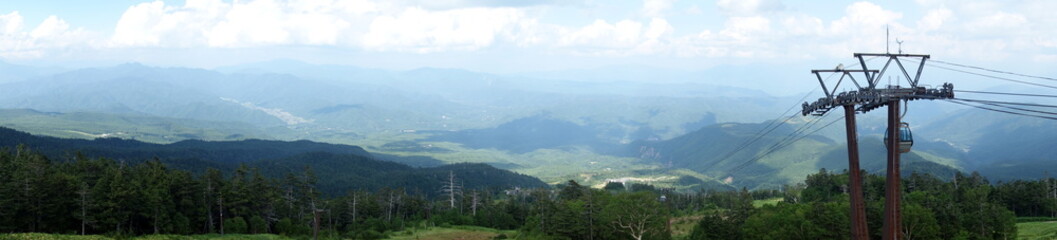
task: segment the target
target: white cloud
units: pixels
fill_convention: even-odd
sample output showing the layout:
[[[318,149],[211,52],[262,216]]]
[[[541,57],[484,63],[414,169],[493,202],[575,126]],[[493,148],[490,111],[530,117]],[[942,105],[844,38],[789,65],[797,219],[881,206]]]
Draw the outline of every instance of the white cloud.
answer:
[[[949,22],[953,16],[953,12],[948,9],[944,8],[934,9],[927,12],[918,22],[917,26],[919,31],[930,31],[940,29],[944,23]]]
[[[232,47],[262,44],[282,44],[293,43],[290,31],[286,27],[288,15],[286,15],[279,4],[270,0],[258,0],[242,4],[235,4],[208,33],[209,45],[219,47]],[[313,23],[327,27],[331,27],[327,20]],[[319,26],[305,25],[303,27],[317,27]]]
[[[785,6],[778,0],[719,0],[715,3],[722,13],[731,16],[747,16],[760,15],[764,13],[784,10]]]
[[[45,19],[37,26],[27,26],[17,11],[0,16],[0,56],[45,56],[47,52],[81,47],[111,50],[124,48],[147,49],[153,48],[209,50],[215,48],[242,48],[299,46],[324,47],[370,51],[374,54],[390,52],[430,53],[460,51],[524,49],[549,55],[693,57],[714,58],[720,61],[733,58],[756,60],[827,57],[847,57],[850,52],[883,50],[885,26],[889,27],[894,38],[906,41],[905,50],[945,56],[979,58],[1024,55],[1024,59],[1051,59],[1057,44],[1057,16],[1048,11],[1057,5],[1054,1],[1007,2],[987,0],[968,2],[941,0],[918,0],[923,15],[907,17],[890,7],[893,3],[854,2],[843,7],[843,14],[834,18],[788,8],[780,0],[716,0],[719,23],[700,24],[701,8],[678,9],[680,16],[667,18],[677,0],[646,0],[622,4],[587,1],[417,0],[392,1],[370,0],[188,0],[180,5],[158,1],[136,4],[125,10],[110,36],[97,37],[56,16]]]
[[[55,16],[49,16],[36,27],[27,32],[21,14],[16,11],[0,16],[0,56],[8,58],[38,58],[53,52],[80,45],[91,45],[91,39],[88,33],[81,29],[71,29],[68,23],[62,19]]]
[[[676,0],[643,0],[643,9],[642,11],[645,16],[652,17],[658,17],[662,16],[664,12],[670,9]]]
[[[159,1],[137,4],[126,10],[118,22],[111,40],[113,47],[244,47],[278,45],[336,45],[346,42],[352,22],[362,21],[364,15],[378,11],[377,4],[364,0],[345,1],[327,0],[294,0],[288,1],[266,0],[238,1],[229,3],[218,0],[189,0],[182,6],[171,6]]]
[[[1023,30],[1029,21],[1022,15],[999,11],[975,20],[969,23],[968,28],[971,32],[979,34],[998,34],[1005,35],[1012,34],[1023,33],[1026,31],[1015,31],[1018,30]]]
[[[563,29],[562,37],[558,40],[557,45],[573,51],[578,54],[599,55],[635,55],[664,53],[667,47],[666,43],[674,29],[665,19],[653,18],[645,29],[643,23],[637,21],[623,20],[612,24],[604,20],[596,20],[591,24],[576,30]]]
[[[211,30],[219,19],[230,9],[230,5],[218,1],[202,0],[192,0],[186,2],[183,7],[167,6],[164,2],[158,1],[134,5],[125,11],[117,23],[113,35],[110,40],[111,44],[116,47],[186,47],[199,46],[208,41],[205,33]]]
[[[879,29],[884,29],[885,25],[895,26],[899,25],[897,21],[902,18],[902,14],[886,10],[880,6],[869,2],[857,2],[848,6],[845,11],[846,15],[839,19],[834,21],[831,25],[831,31],[835,34],[877,34]]]
[[[395,15],[386,15],[380,16],[373,20],[368,31],[363,37],[362,46],[367,49],[382,51],[407,51],[424,53],[451,50],[474,50],[490,46],[497,41],[497,38],[503,37],[513,40],[519,27],[531,25],[531,21],[525,19],[521,11],[511,8],[475,8],[434,11],[413,7]]]
[[[5,35],[9,35],[14,34],[20,31],[23,26],[23,17],[16,11],[11,13],[3,15],[0,15],[0,27],[1,32]]]

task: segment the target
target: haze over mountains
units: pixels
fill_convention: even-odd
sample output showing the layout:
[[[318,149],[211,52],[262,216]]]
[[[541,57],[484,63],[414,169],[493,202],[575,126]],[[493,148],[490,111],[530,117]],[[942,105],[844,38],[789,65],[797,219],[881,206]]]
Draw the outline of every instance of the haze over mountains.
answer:
[[[64,71],[6,64],[1,67],[11,74],[0,81],[0,126],[42,135],[88,139],[113,137],[169,144],[185,140],[242,140],[246,139],[303,140],[354,145],[388,159],[415,159],[448,163],[475,162],[528,174],[552,183],[572,179],[598,185],[609,179],[630,179],[686,189],[709,186],[770,187],[802,181],[804,176],[821,168],[834,170],[846,168],[846,150],[840,121],[785,148],[770,151],[769,146],[818,117],[785,117],[787,108],[798,112],[803,93],[775,97],[764,91],[744,88],[743,80],[777,75],[741,69],[667,73],[630,68],[512,74],[491,74],[452,69],[379,70],[335,65],[317,65],[285,60],[220,68],[215,70],[152,67],[133,63],[115,66]],[[919,138],[914,151],[904,156],[907,169],[946,175],[954,171],[980,171],[996,179],[1043,176],[1039,169],[1054,169],[1056,152],[1046,144],[1057,142],[1057,125],[1050,121],[992,113],[941,102],[913,101],[907,118]],[[883,147],[879,139],[884,130],[882,116],[872,113],[859,116],[862,154],[866,171],[882,172]],[[783,121],[776,131],[740,152],[731,153],[771,121]],[[839,112],[819,121],[818,126],[837,120]],[[656,82],[641,81],[653,73],[658,73]],[[677,81],[688,76],[709,81]]]

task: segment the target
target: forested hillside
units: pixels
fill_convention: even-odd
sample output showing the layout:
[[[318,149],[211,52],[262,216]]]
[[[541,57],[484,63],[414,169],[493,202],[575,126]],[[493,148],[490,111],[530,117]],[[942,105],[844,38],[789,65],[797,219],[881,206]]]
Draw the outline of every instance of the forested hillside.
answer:
[[[802,181],[803,177],[821,168],[834,169],[847,168],[847,145],[820,135],[811,135],[783,148],[774,147],[780,142],[788,140],[797,127],[807,123],[776,123],[772,132],[775,137],[754,138],[755,133],[771,124],[750,124],[728,123],[707,126],[682,136],[665,141],[639,141],[628,145],[625,151],[641,159],[674,168],[683,168],[720,178],[731,177],[733,185],[768,188],[775,188],[784,184]],[[928,173],[938,176],[953,176],[956,172],[963,171],[956,155],[961,153],[944,144],[923,140],[918,142],[913,152],[901,155],[904,166],[901,170],[908,175],[913,172]],[[885,167],[885,149],[880,138],[860,137],[860,148],[861,168],[873,172],[882,172]]]
[[[191,140],[168,144],[151,144],[132,140],[110,139],[83,140],[36,136],[0,127],[0,147],[11,149],[30,149],[41,154],[52,161],[66,162],[81,158],[107,158],[123,164],[132,165],[152,160],[171,168],[183,170],[198,175],[205,173],[207,169],[214,169],[228,175],[238,169],[251,168],[260,169],[263,176],[278,179],[313,168],[321,179],[318,187],[324,195],[338,195],[350,190],[371,190],[400,187],[426,195],[435,196],[442,180],[450,173],[475,177],[458,183],[469,188],[546,187],[544,183],[536,178],[503,170],[484,164],[455,164],[446,166],[420,159],[383,155],[382,159],[393,160],[431,166],[426,168],[416,168],[403,163],[380,160],[361,148],[354,146],[299,141],[293,142],[258,140],[224,141],[215,142]]]

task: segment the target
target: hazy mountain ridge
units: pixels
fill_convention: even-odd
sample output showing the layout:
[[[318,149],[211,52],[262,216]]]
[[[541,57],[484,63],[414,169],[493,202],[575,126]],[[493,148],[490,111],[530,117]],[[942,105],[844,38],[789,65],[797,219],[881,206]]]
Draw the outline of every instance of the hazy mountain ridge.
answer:
[[[101,157],[131,164],[156,159],[171,167],[201,173],[207,168],[215,168],[228,173],[243,165],[258,169],[270,178],[281,178],[288,174],[298,174],[310,167],[320,180],[319,187],[323,192],[333,195],[342,194],[350,190],[375,190],[383,188],[405,188],[412,191],[429,195],[436,194],[448,173],[456,174],[465,188],[480,188],[547,187],[544,183],[536,178],[503,170],[484,164],[466,164],[444,165],[422,168],[415,168],[402,163],[380,160],[360,147],[302,141],[291,142],[258,140],[226,141],[215,142],[191,140],[168,144],[153,144],[130,140],[104,138],[93,140],[70,139],[36,136],[22,132],[0,127],[0,147],[12,149],[25,145],[30,150],[42,153],[55,161],[71,160],[76,153],[91,158]],[[390,160],[402,158],[384,157]],[[422,163],[420,159],[411,163]]]
[[[936,122],[923,131],[962,151],[966,165],[992,179],[1005,181],[1022,178],[1032,179],[1046,177],[1052,169],[1057,175],[1057,150],[1052,146],[1057,140],[1057,123],[1052,120],[1017,116],[976,109],[966,109],[958,112]]]
[[[767,154],[773,145],[782,140],[796,128],[800,123],[780,123],[770,135],[745,146],[742,144],[751,141],[760,128],[764,127],[765,123],[755,124],[726,123],[708,126],[685,135],[665,141],[641,141],[628,145],[628,152],[642,159],[664,164],[671,168],[684,168],[712,176],[717,179],[731,177],[735,185],[744,186],[767,186],[776,187],[782,184],[800,181],[805,176],[820,168],[834,170],[847,169],[847,152],[845,144],[819,135],[809,136],[788,146]],[[932,143],[924,144],[918,143],[913,152],[902,155],[905,172],[924,171],[938,175],[947,175],[960,170],[959,160],[938,157],[953,149],[947,148],[931,148]],[[879,138],[869,137],[861,137],[860,142],[861,169],[871,172],[884,172],[885,148]],[[938,151],[942,154],[930,154]],[[733,151],[741,147],[741,151]]]
[[[716,85],[714,81],[689,82],[679,81],[642,82],[643,74],[570,81],[578,75],[489,74],[455,69],[424,68],[405,71],[392,71],[333,65],[314,65],[291,61],[276,61],[257,65],[214,70],[151,67],[138,64],[76,70],[14,82],[0,83],[0,108],[24,108],[73,116],[74,111],[86,118],[108,118],[95,116],[141,116],[168,120],[116,121],[146,129],[144,125],[171,124],[171,130],[152,129],[150,134],[180,136],[174,140],[200,138],[216,140],[263,138],[286,140],[306,139],[365,146],[399,160],[418,159],[417,166],[433,166],[436,159],[449,163],[465,161],[482,162],[511,169],[542,171],[557,158],[567,162],[587,180],[603,177],[636,177],[644,169],[692,170],[700,175],[693,177],[709,181],[728,177],[727,171],[759,153],[793,129],[786,125],[767,138],[722,162],[714,162],[757,131],[761,119],[785,118],[776,114],[795,104],[799,96],[774,97],[758,90]],[[904,162],[937,171],[976,170],[1001,162],[997,159],[1021,159],[988,169],[1015,169],[1020,164],[1045,164],[1047,134],[1054,126],[1031,123],[1045,129],[1037,131],[1016,127],[1026,120],[984,117],[976,123],[974,110],[960,110],[950,104],[921,101],[911,103],[908,116],[919,144]],[[798,180],[819,168],[844,169],[843,128],[831,127],[736,171],[733,184],[741,186],[771,185]],[[884,131],[883,116],[873,113],[859,115],[861,143],[877,137]],[[731,78],[735,75],[705,72],[677,72],[657,77],[670,80],[679,75],[688,79]],[[989,144],[986,139],[1003,139],[1003,131],[1016,132],[1028,137],[1006,141],[1015,145]],[[23,125],[13,127],[51,135],[70,136],[47,130],[47,123],[30,127]],[[184,125],[211,130],[201,133],[180,132]],[[60,126],[53,129],[96,128],[100,126]],[[1017,149],[1017,154],[1002,154],[1003,148]],[[188,124],[168,123],[178,119],[191,119]],[[94,130],[89,138],[104,134]],[[65,119],[54,124],[67,123],[76,119]],[[637,157],[639,161],[627,161],[625,157]],[[674,176],[690,176],[684,171]]]
[[[26,108],[44,111],[67,112],[83,111],[151,115],[175,118],[244,122],[263,127],[293,125],[309,133],[335,130],[362,134],[410,129],[423,130],[455,130],[489,128],[517,119],[550,112],[554,117],[584,125],[603,125],[611,131],[620,131],[611,138],[627,141],[623,136],[646,128],[667,139],[694,129],[680,127],[711,114],[721,121],[741,121],[762,117],[783,100],[748,90],[736,90],[753,93],[728,96],[711,91],[718,86],[689,84],[653,85],[639,83],[597,84],[558,80],[527,79],[448,69],[422,69],[400,72],[390,72],[342,66],[319,66],[289,67],[289,72],[274,70],[257,73],[238,71],[228,73],[199,69],[150,67],[137,64],[124,64],[113,67],[81,69],[19,82],[0,84],[0,108]],[[595,89],[625,89],[608,92]],[[319,76],[328,72],[342,75]],[[303,138],[303,133],[287,139]],[[282,62],[293,66],[300,63]],[[339,106],[358,106],[344,109]],[[634,126],[627,122],[643,123]]]

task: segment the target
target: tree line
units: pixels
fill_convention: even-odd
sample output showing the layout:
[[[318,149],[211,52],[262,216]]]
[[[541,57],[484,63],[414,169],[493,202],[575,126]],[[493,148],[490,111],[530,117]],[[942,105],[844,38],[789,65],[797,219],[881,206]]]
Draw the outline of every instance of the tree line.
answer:
[[[576,239],[586,236],[595,239],[657,239],[668,234],[663,224],[669,216],[666,209],[659,207],[658,196],[652,192],[610,194],[575,184],[560,190],[547,188],[504,189],[492,188],[463,188],[463,183],[451,171],[451,180],[440,194],[390,187],[373,190],[353,190],[337,196],[327,196],[318,189],[315,171],[311,168],[279,178],[268,178],[260,170],[243,165],[227,174],[211,168],[200,174],[170,168],[157,159],[134,164],[102,158],[90,158],[77,153],[68,160],[54,161],[23,146],[12,149],[0,149],[0,193],[0,233],[33,232],[76,234],[102,234],[122,236],[152,234],[271,233],[292,236],[313,236],[370,239],[382,238],[389,233],[425,226],[452,225],[474,225],[500,229],[521,229],[528,234],[547,238],[564,236]],[[577,211],[589,210],[589,218],[583,218]],[[585,219],[591,223],[585,226],[578,223]]]
[[[316,172],[310,167],[280,178],[269,178],[259,170],[243,165],[227,174],[213,168],[198,174],[171,168],[156,159],[134,164],[76,154],[68,160],[54,161],[25,147],[0,150],[0,232],[37,232],[75,234],[141,235],[146,234],[268,233],[287,235],[372,239],[425,226],[470,225],[518,231],[522,239],[672,239],[672,218],[693,216],[696,222],[688,239],[845,239],[849,235],[847,174],[823,170],[807,177],[804,183],[771,190],[703,191],[683,192],[641,184],[610,183],[600,190],[569,181],[552,188],[465,188],[459,176],[449,171],[448,181],[434,192],[391,187],[348,191],[330,196],[319,191]],[[1016,217],[1054,217],[1057,213],[1057,178],[992,184],[978,174],[958,174],[945,179],[917,173],[903,179],[903,234],[909,239],[1003,239],[1016,237]],[[879,238],[884,194],[884,177],[866,174],[864,185],[870,234]],[[780,203],[755,207],[754,200],[782,198]]]
[[[957,173],[945,179],[927,174],[914,174],[902,179],[902,234],[904,239],[1015,239],[1017,217],[1051,216],[1057,212],[1056,180],[1052,178],[1034,181],[1024,180],[1006,183],[992,184],[976,172],[969,174]],[[847,239],[850,235],[848,172],[836,173],[823,170],[807,176],[805,183],[784,187],[779,193],[784,198],[780,203],[756,208],[750,205],[750,200],[737,201],[732,207],[713,207],[705,213],[690,235],[689,239]],[[866,203],[868,230],[872,238],[881,238],[882,214],[884,203],[884,176],[864,174],[864,195]],[[742,193],[742,199],[750,199],[753,195]]]

